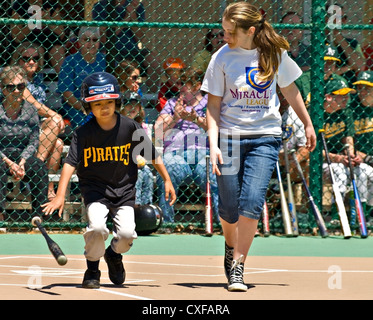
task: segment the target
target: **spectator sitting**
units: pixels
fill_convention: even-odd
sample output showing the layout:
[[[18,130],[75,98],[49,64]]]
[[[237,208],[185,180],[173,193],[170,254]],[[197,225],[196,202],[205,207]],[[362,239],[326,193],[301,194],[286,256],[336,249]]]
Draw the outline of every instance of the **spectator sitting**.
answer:
[[[142,156],[138,155],[136,159],[138,168],[138,178],[136,184],[136,205],[153,204],[153,186],[154,185],[153,174],[150,168],[146,163],[146,160]],[[141,98],[138,94],[133,92],[128,95],[129,92],[123,96],[122,108],[120,113],[138,122],[151,138],[151,134],[147,125],[144,121],[145,117],[145,112],[141,103]]]
[[[164,162],[176,192],[183,183],[189,183],[194,182],[202,191],[206,191],[206,162],[205,158],[209,151],[208,146],[208,138],[205,132],[207,129],[206,117],[207,95],[204,95],[200,90],[204,73],[201,71],[197,71],[189,73],[185,79],[185,85],[181,87],[180,96],[170,99],[166,104],[156,121],[155,126],[155,135],[156,139],[162,137],[164,142]],[[163,211],[164,216],[164,221],[171,222],[174,220],[174,211],[165,200],[164,194],[160,193],[159,205]],[[218,197],[216,175],[212,175],[211,169],[211,187],[214,213],[217,219],[218,214]],[[161,179],[157,175],[157,185],[162,191],[163,187]]]
[[[298,65],[302,70],[302,71],[306,71],[310,69],[311,61],[310,49],[309,46],[305,45],[303,41],[303,30],[299,29],[284,29],[280,32],[286,39],[289,43],[290,47],[289,55]],[[280,22],[286,24],[298,24],[302,23],[302,20],[297,13],[293,11],[289,11],[282,17]]]
[[[14,50],[21,42],[29,41],[43,47],[45,51],[46,62],[49,67],[55,69],[56,73],[59,73],[65,54],[64,44],[66,40],[66,38],[63,25],[41,25],[40,27],[30,28],[28,24],[12,24],[10,30],[11,39],[9,40]],[[30,21],[40,14],[43,20],[61,20],[61,16],[60,11],[61,7],[57,1],[43,0],[32,1],[24,0],[16,0],[12,2],[11,11],[11,18],[16,19],[30,19]],[[30,11],[31,4],[36,8]]]
[[[120,60],[125,59],[129,61],[136,60],[141,67],[141,76],[149,79],[146,84],[151,92],[155,92],[156,85],[160,72],[159,63],[154,55],[149,50],[142,48],[141,50],[139,45],[143,35],[142,29],[137,27],[124,27],[116,28],[115,34],[117,39],[106,39],[106,27],[101,27],[102,39],[102,43],[106,43],[108,41],[113,41],[118,51],[117,57],[112,57],[115,59],[120,56]],[[113,18],[112,10],[115,10],[114,16],[114,21],[120,22],[124,21],[129,22],[145,22],[145,8],[143,3],[139,0],[117,0],[115,8],[110,9],[109,0],[99,0],[94,6],[92,12],[93,20],[100,21],[107,21]]]
[[[217,51],[225,44],[224,37],[224,30],[217,28],[208,31],[205,37],[204,42],[204,47],[201,51],[197,52],[193,58],[192,67],[198,70],[205,72],[211,59],[211,56]]]
[[[338,57],[338,53],[335,47],[329,44],[325,44],[324,65],[324,78],[325,82],[336,74],[337,68],[337,64],[341,61]],[[303,72],[303,73],[295,82],[301,94],[306,106],[308,107],[311,100],[311,70]]]
[[[105,55],[98,52],[100,43],[100,35],[99,28],[93,27],[83,27],[79,30],[78,39],[81,45],[79,52],[66,57],[62,65],[59,75],[57,91],[63,95],[63,104],[60,112],[63,117],[69,120],[72,127],[74,129],[83,123],[86,115],[80,101],[81,91],[80,92],[81,85],[85,77],[90,74],[96,72],[105,71],[106,65]]]
[[[27,77],[27,90],[24,91],[24,99],[33,104],[42,120],[41,125],[41,133],[39,139],[40,140],[37,155],[40,160],[47,162],[47,167],[51,173],[56,173],[60,167],[61,157],[63,149],[63,141],[57,137],[64,129],[65,125],[61,116],[51,109],[44,105],[46,97],[45,88],[42,82],[42,74],[38,73],[42,67],[43,63],[43,49],[29,42],[25,42],[19,45],[12,58],[13,64],[17,64],[25,70]],[[48,199],[50,200],[55,196],[54,187],[54,183],[50,181],[48,188]]]
[[[140,71],[135,63],[124,60],[118,64],[114,71],[114,75],[118,80],[122,94],[126,94],[127,91],[129,91],[129,96],[131,92],[136,93],[142,98],[141,83]]]
[[[361,47],[357,40],[354,38],[345,37],[342,33],[340,28],[336,28],[327,35],[331,37],[330,42],[336,47],[341,61],[338,65],[337,74],[343,76],[349,83],[349,85],[356,81],[356,74],[365,69],[365,62],[364,55],[362,51]],[[326,10],[331,14],[335,13],[336,10],[340,10],[341,14],[341,23],[346,24],[348,19],[347,15],[343,14],[343,6],[337,5],[339,4],[334,4],[334,7],[327,6]]]
[[[14,179],[28,182],[31,190],[32,206],[34,214],[42,216],[43,214],[41,206],[47,199],[48,185],[48,171],[45,163],[35,156],[39,141],[39,118],[36,109],[24,99],[23,94],[26,87],[26,73],[20,66],[10,66],[3,69],[0,74],[0,84],[2,91],[3,99],[0,105],[0,156],[2,160],[0,167],[0,190],[1,194],[0,203],[0,215],[3,215],[7,189],[8,176],[11,175]]]
[[[169,58],[164,62],[163,67],[167,80],[161,87],[158,93],[158,103],[155,108],[160,112],[164,107],[168,100],[169,99],[177,96],[180,92],[181,83],[180,79],[183,73],[186,66],[183,61],[179,58]]]
[[[363,42],[362,50],[366,60],[366,70],[368,70],[373,71],[373,33],[371,32],[367,32],[367,34],[364,43]],[[369,23],[369,24],[373,24],[373,19],[371,19]]]

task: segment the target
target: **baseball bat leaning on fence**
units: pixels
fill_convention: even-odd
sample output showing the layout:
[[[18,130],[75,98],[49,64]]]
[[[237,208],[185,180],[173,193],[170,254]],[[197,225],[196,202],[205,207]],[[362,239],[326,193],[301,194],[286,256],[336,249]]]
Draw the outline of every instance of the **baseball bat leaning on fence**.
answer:
[[[320,129],[319,132],[321,136],[324,149],[328,167],[332,183],[332,186],[335,199],[335,202],[337,206],[341,225],[343,234],[344,234],[344,238],[348,239],[352,236],[350,227],[345,207],[343,199],[338,186],[335,180],[335,178],[333,170],[331,165],[331,161],[329,155],[329,153],[325,138],[324,129]]]
[[[294,198],[292,186],[291,182],[290,169],[288,155],[287,141],[283,140],[283,146],[285,162],[286,176],[287,180],[288,194],[288,202],[289,210],[291,218],[292,230],[294,236],[298,236],[299,234],[298,221],[296,212],[296,208]]]
[[[302,181],[305,189],[306,190],[306,194],[310,204],[311,210],[313,214],[319,229],[320,233],[323,238],[328,237],[327,227],[326,229],[325,223],[319,209],[316,204],[311,193],[301,167],[297,159],[296,154],[294,149],[290,151],[293,156],[293,159],[295,163],[300,176],[301,176]]]
[[[52,254],[60,266],[67,264],[67,259],[66,257],[57,243],[50,238],[45,229],[41,224],[41,218],[37,216],[33,217],[31,222],[33,226],[39,227],[38,228],[44,237],[47,243],[49,249]]]
[[[286,198],[282,182],[280,169],[278,161],[276,163],[276,169],[277,173],[280,192],[280,196],[282,215],[285,234],[288,237],[292,237],[293,235],[291,221],[289,209]]]
[[[264,237],[266,237],[270,236],[269,216],[268,206],[266,201],[264,201],[263,208],[262,216],[263,232]]]
[[[344,148],[345,149],[347,150],[347,154],[348,158],[350,173],[350,178],[353,189],[353,194],[356,213],[359,222],[360,232],[361,238],[366,238],[369,236],[368,235],[364,213],[357,187],[353,168],[351,159],[351,155],[349,150],[349,146],[347,143]]]
[[[206,189],[205,210],[205,235],[208,236],[212,236],[213,234],[213,224],[212,203],[211,196],[210,175],[210,156],[206,156]]]

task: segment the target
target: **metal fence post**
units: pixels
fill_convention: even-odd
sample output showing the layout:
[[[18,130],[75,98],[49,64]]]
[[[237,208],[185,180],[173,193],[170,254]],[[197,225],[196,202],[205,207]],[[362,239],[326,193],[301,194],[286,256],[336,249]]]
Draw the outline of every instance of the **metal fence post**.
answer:
[[[325,8],[326,3],[325,0],[315,0],[312,4],[312,30],[311,41],[312,53],[311,76],[311,101],[310,114],[316,133],[323,127],[324,110],[323,106],[324,94],[324,64],[325,28],[326,25],[325,20],[326,15]],[[311,191],[318,207],[321,207],[322,199],[322,145],[318,138],[318,142],[315,150],[310,155],[310,177],[312,177],[309,182]]]

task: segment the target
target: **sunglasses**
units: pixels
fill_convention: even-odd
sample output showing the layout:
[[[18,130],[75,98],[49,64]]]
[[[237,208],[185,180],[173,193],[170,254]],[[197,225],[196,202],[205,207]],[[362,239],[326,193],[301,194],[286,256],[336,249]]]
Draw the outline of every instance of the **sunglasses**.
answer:
[[[130,77],[132,81],[138,81],[136,80],[141,81],[141,77],[137,75],[132,76]]]
[[[38,62],[40,60],[40,56],[36,55],[38,56],[21,56],[20,59],[21,60],[26,63],[31,61],[32,59],[34,62]]]
[[[14,92],[16,89],[21,92],[26,88],[26,84],[24,83],[20,83],[16,85],[12,84],[6,84],[4,87],[10,92]]]
[[[85,42],[91,42],[95,43],[99,42],[99,39],[98,38],[94,38],[89,37],[81,39]]]

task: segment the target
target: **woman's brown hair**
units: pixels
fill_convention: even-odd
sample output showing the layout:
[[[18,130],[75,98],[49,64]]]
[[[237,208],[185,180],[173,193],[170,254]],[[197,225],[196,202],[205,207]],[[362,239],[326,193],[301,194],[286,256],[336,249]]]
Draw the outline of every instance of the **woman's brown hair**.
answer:
[[[259,53],[259,67],[261,68],[260,77],[262,81],[267,81],[273,79],[279,67],[281,57],[282,49],[289,50],[289,45],[286,39],[280,35],[276,33],[272,26],[267,22],[260,12],[257,7],[246,2],[238,2],[228,5],[223,14],[223,19],[234,24],[235,29],[240,28],[246,31],[251,27],[255,27],[255,34],[253,40],[253,42],[256,46]]]

